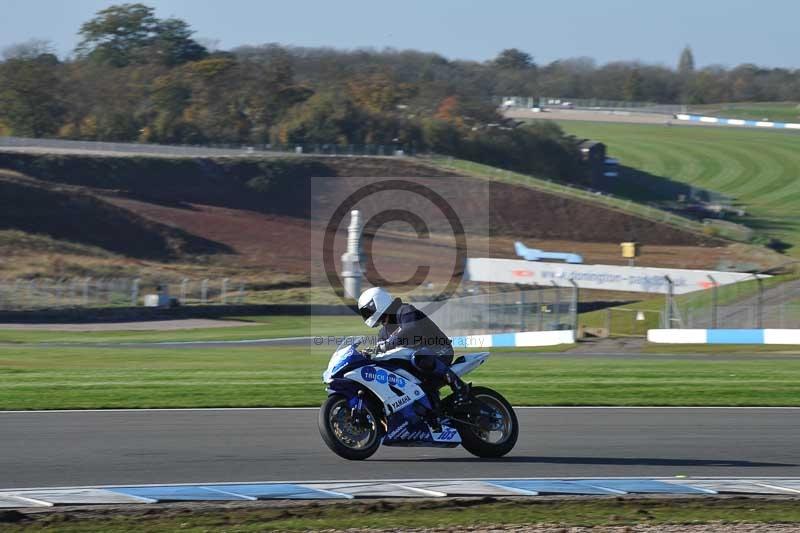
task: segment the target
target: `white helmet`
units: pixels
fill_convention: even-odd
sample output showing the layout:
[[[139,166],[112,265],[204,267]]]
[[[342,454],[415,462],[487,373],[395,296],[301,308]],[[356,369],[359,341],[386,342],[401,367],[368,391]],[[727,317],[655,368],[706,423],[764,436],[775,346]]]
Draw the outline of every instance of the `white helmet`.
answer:
[[[370,327],[375,327],[380,319],[393,302],[392,296],[385,290],[379,287],[373,287],[363,292],[359,298],[358,303],[359,313],[364,320],[366,325]]]

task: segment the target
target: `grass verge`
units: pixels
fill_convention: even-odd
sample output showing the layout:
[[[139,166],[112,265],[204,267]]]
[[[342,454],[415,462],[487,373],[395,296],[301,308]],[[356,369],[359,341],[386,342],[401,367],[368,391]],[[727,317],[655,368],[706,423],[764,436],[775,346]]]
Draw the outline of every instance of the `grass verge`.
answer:
[[[5,532],[56,530],[63,533],[93,531],[115,532],[138,531],[212,531],[243,532],[301,530],[307,531],[357,529],[368,528],[395,531],[413,528],[477,528],[493,526],[533,526],[540,524],[575,527],[675,524],[686,526],[716,523],[730,524],[777,523],[792,524],[800,522],[800,507],[795,500],[774,500],[757,498],[703,499],[631,499],[535,500],[482,498],[482,499],[429,500],[410,502],[389,501],[324,504],[254,506],[210,509],[182,507],[130,508],[122,512],[111,510],[75,510],[28,515],[19,523],[5,526]]]
[[[365,327],[359,317],[353,316],[271,316],[232,317],[229,319],[243,321],[242,327],[201,328],[165,331],[150,330],[146,331],[119,330],[113,331],[55,331],[14,329],[0,330],[0,343],[132,343],[171,342],[245,340],[291,337],[320,336],[351,334],[367,335],[375,332]]]
[[[329,358],[331,347],[241,347],[177,349],[150,348],[5,346],[0,348],[0,410],[117,408],[318,406],[326,395],[320,378]],[[677,360],[655,356],[651,359],[599,357],[586,358],[522,356],[509,353],[497,353],[469,377],[472,382],[498,389],[515,405],[698,406],[800,406],[800,357],[783,359],[778,364],[767,358],[720,359],[706,358]]]
[[[760,121],[766,119],[770,121],[795,122],[800,122],[800,109],[797,102],[743,102],[741,103],[725,103],[690,106],[689,113],[730,118],[736,118]]]

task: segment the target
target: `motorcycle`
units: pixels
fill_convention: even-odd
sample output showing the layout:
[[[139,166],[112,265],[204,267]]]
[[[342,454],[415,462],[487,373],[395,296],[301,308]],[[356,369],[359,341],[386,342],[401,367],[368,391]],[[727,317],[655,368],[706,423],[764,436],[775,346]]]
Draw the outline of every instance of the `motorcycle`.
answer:
[[[374,354],[371,349],[358,350],[365,339],[361,338],[344,338],[332,355],[323,376],[328,395],[319,412],[318,425],[323,440],[334,453],[348,460],[363,460],[373,455],[380,446],[419,446],[452,448],[461,445],[470,453],[483,458],[500,457],[511,451],[518,438],[518,422],[513,408],[502,395],[486,387],[471,387],[468,400],[455,406],[452,395],[439,401],[438,392],[426,393],[412,366],[413,349],[399,347],[381,354]],[[491,354],[487,352],[462,355],[453,361],[451,370],[462,377],[482,365]]]

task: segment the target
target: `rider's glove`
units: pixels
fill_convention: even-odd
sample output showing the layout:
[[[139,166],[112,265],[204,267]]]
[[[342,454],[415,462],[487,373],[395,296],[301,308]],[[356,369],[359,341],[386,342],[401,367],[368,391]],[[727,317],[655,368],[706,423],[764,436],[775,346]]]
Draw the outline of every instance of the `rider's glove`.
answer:
[[[376,344],[375,353],[383,353],[387,351],[387,345],[386,341],[380,341]]]

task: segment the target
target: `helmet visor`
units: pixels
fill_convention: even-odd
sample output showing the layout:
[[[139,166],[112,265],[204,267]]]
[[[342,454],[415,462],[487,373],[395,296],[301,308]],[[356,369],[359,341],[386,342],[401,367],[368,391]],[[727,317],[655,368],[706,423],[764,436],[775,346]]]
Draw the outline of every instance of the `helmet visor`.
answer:
[[[365,321],[375,314],[376,310],[376,306],[374,300],[371,300],[369,303],[359,309],[360,314],[363,320]]]

